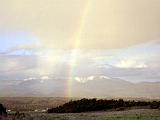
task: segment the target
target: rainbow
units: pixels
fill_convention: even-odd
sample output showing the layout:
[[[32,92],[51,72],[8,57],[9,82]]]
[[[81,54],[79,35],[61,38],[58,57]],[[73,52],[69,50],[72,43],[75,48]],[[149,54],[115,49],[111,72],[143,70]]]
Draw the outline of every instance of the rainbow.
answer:
[[[67,90],[66,93],[66,97],[73,97],[72,92],[72,85],[74,77],[75,64],[77,60],[77,55],[78,49],[80,45],[80,39],[81,41],[80,37],[85,26],[85,21],[89,11],[90,10],[91,2],[90,0],[85,0],[84,7],[81,13],[81,14],[78,24],[77,29],[75,33],[72,38],[74,42],[73,43],[73,48],[71,52],[71,57],[72,65],[71,65],[69,70],[68,73],[67,87],[66,90]]]

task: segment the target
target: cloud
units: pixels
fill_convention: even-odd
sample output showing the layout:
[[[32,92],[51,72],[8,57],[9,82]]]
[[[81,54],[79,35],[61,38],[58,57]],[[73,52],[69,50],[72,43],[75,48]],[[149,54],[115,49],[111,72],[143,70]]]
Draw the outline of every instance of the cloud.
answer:
[[[158,81],[160,77],[159,71],[160,69],[160,65],[159,63],[160,59],[159,54],[160,50],[160,46],[159,42],[155,41],[156,42],[149,42],[147,43],[120,49],[113,49],[109,50],[103,49],[99,50],[93,49],[80,49],[72,51],[73,50],[55,49],[38,49],[29,55],[21,54],[6,54],[8,55],[0,54],[0,80],[7,79],[15,79],[13,80],[19,79],[23,80],[27,78],[29,79],[34,78],[44,81],[49,79],[56,80],[64,80],[72,78],[77,81],[84,82],[95,79],[94,75],[95,76],[100,76],[100,78],[106,78],[103,76],[107,76],[107,78],[122,78],[126,80],[134,82],[135,81]],[[71,53],[75,53],[74,55]]]
[[[32,77],[26,78],[22,81],[30,81],[35,80],[39,80],[40,83],[44,83],[46,81],[44,80],[49,80],[50,79],[49,76],[44,76],[40,77]]]
[[[20,31],[27,32],[31,33],[38,38],[44,48],[60,48],[64,49],[77,48],[86,48],[109,49],[126,47],[137,44],[142,43],[160,38],[160,6],[159,8],[160,1],[158,0],[120,0],[121,1],[113,0],[103,0],[99,1],[95,0],[47,0],[13,0],[7,0],[1,1],[0,8],[0,16],[1,20],[0,25],[0,31],[6,32],[11,31]]]
[[[123,60],[121,61],[115,65],[116,67],[121,68],[145,68],[148,66],[144,63],[138,63],[137,61],[133,60]]]
[[[42,76],[40,82],[40,83],[44,83],[45,81],[50,79],[49,76]]]
[[[1,65],[0,72],[0,78],[3,79],[22,79],[22,80],[26,78],[28,76],[33,76],[31,75],[36,74],[36,70],[38,66],[37,65],[37,60],[36,56],[31,56],[33,55],[28,56],[20,55],[0,55],[0,67]]]

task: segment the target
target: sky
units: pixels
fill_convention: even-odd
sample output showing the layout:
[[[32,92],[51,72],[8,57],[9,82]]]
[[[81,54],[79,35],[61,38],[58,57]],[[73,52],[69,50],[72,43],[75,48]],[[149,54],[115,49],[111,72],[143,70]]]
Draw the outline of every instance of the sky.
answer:
[[[148,81],[146,82],[160,81],[160,55],[159,57],[160,49],[160,0],[101,0],[31,0],[1,0],[0,3],[0,80],[24,80],[38,78],[47,78],[45,79],[54,78],[66,78],[76,80],[82,82],[93,79],[94,76],[105,76],[111,78],[120,78],[134,83],[137,82]]]

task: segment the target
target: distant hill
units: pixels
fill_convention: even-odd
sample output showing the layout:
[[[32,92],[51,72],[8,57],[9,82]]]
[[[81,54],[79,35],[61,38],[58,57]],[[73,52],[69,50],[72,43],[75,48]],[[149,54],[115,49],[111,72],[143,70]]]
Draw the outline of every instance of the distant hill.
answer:
[[[114,78],[96,77],[92,80],[90,80],[83,83],[77,81],[73,81],[72,86],[72,95],[75,97],[129,97],[134,98],[132,97],[141,98],[151,98],[160,99],[160,82],[151,82],[131,83],[122,79]],[[0,92],[0,96],[45,96],[62,97],[66,95],[66,81],[68,80],[62,79],[55,79],[53,80],[29,80],[25,81],[21,80],[1,80],[0,83],[0,91],[4,92]]]

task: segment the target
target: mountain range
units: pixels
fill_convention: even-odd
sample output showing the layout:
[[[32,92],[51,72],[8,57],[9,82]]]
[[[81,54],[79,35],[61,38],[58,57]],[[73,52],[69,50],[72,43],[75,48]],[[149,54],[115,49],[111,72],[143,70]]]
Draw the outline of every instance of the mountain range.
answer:
[[[1,80],[0,83],[0,96],[6,96],[4,97],[12,96],[10,97],[17,96],[23,96],[21,97],[28,96],[35,96],[56,97],[62,97],[66,96],[68,89],[71,89],[72,93],[72,97],[118,97],[125,98],[129,97],[136,98],[151,98],[160,99],[160,82],[149,82],[133,83],[117,78],[109,78],[102,76],[97,76],[90,80],[84,82],[76,81],[78,80],[73,80],[72,85],[72,87],[68,88],[67,83],[67,79],[63,78],[64,79],[47,79],[45,80],[41,79],[21,80]]]

